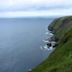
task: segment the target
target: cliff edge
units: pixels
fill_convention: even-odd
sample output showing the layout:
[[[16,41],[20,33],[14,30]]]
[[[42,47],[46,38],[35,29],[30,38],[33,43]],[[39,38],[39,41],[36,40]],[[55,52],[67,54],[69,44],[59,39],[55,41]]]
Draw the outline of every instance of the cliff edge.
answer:
[[[55,19],[49,26],[48,28],[53,34],[54,32],[55,38],[59,39],[58,40],[58,44],[55,48],[55,49],[45,61],[32,70],[32,72],[72,72],[72,16],[68,16],[64,17],[62,17]]]

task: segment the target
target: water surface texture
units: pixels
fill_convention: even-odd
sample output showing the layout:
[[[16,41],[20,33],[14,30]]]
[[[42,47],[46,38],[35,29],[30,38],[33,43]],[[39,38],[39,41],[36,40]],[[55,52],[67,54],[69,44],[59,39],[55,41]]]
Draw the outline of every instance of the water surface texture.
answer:
[[[40,63],[46,58],[47,58],[49,52],[46,50],[42,50],[41,51],[40,46],[43,45],[43,41],[42,40],[46,37],[45,34],[45,33],[47,29],[46,29],[47,27],[53,19],[49,18],[50,19],[46,18],[13,18],[15,19],[11,18],[13,19],[9,18],[11,19],[0,19],[0,72],[27,72],[27,70],[34,67]]]

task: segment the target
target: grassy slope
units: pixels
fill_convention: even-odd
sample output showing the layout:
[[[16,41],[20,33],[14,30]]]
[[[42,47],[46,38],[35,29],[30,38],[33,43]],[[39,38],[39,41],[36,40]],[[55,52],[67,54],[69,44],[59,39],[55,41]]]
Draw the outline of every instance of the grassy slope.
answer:
[[[49,27],[50,30],[54,29],[55,31],[55,36],[59,38],[59,44],[56,48],[54,52],[52,53],[51,54],[44,62],[39,65],[34,69],[33,70],[32,72],[72,72],[72,17],[70,16],[68,17],[62,17],[57,19],[53,21],[51,25]]]

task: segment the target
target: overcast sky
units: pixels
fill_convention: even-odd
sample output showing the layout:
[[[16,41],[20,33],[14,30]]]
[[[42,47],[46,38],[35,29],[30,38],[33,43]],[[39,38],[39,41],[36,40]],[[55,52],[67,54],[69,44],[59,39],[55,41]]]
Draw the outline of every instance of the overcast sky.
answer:
[[[26,16],[24,17],[29,16],[55,16],[68,15],[72,15],[72,0],[0,0],[0,17],[15,17]]]

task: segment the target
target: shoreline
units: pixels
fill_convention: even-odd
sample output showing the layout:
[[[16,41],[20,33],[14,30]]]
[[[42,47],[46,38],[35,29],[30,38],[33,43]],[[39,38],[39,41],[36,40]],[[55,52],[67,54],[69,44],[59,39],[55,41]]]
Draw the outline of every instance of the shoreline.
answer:
[[[36,67],[34,69],[33,68],[31,72],[71,72],[72,70],[72,16],[64,16],[66,17],[61,17],[54,20],[48,27],[49,29],[54,35],[50,40],[51,41],[55,41],[56,43],[55,47],[54,45],[55,49],[51,54],[50,54],[48,58]],[[49,44],[50,46],[52,45],[50,44]]]

